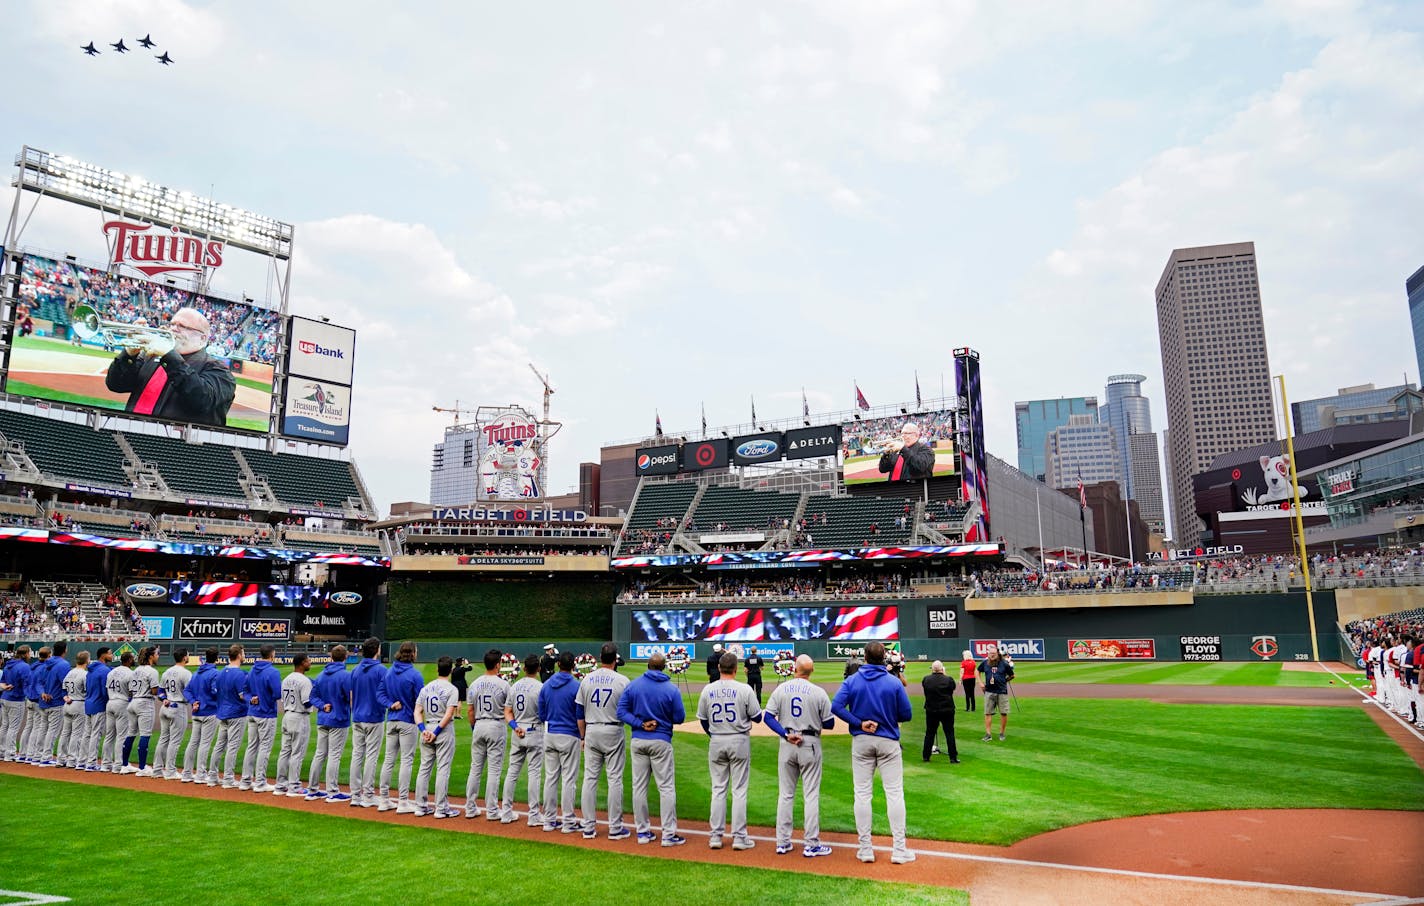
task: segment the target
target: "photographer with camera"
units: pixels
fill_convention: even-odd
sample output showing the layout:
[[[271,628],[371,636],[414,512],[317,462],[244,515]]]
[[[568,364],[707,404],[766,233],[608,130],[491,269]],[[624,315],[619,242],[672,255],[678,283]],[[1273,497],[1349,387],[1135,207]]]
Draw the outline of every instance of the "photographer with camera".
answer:
[[[1011,659],[1003,657],[996,645],[990,645],[987,658],[978,666],[984,705],[985,733],[981,741],[988,741],[992,739],[991,731],[992,717],[997,712],[1000,716],[999,740],[1004,741],[1007,721],[1010,710],[1010,691],[1009,684],[1014,678],[1014,667]]]

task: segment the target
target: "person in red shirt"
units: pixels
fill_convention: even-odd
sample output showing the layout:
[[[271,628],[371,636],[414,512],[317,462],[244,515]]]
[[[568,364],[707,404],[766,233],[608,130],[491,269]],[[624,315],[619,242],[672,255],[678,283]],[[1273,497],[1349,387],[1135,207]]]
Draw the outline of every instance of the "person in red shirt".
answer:
[[[970,651],[964,649],[962,653],[963,659],[961,663],[961,678],[966,700],[965,711],[970,712],[976,711],[975,702],[976,668]]]

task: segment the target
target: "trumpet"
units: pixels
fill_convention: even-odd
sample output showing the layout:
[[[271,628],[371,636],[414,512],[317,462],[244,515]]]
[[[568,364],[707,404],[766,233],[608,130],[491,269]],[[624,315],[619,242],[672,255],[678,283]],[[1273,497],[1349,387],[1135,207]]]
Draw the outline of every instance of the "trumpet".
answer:
[[[81,303],[73,306],[68,313],[72,332],[82,340],[97,340],[107,347],[143,348],[150,354],[157,356],[164,355],[175,347],[176,340],[172,331],[167,328],[132,324],[102,320],[97,309],[87,304]]]

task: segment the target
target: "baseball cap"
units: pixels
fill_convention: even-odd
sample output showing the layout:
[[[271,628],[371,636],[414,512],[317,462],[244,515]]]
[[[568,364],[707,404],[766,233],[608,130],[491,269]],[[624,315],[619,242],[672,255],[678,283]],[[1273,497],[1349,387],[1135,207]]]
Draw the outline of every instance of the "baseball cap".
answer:
[[[723,650],[723,646],[719,643],[718,644],[714,644],[713,649],[714,651],[719,652]]]
[[[555,646],[551,643],[544,645],[544,650],[548,651],[549,650],[554,650]]]

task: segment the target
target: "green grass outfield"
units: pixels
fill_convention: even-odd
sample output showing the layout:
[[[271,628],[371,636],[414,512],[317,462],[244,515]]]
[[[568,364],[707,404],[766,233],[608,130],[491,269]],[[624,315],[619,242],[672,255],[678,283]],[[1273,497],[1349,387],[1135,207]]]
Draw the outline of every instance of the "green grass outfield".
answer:
[[[742,902],[746,893],[775,894],[789,902],[848,901],[869,904],[968,904],[964,891],[731,866],[666,860],[483,835],[354,821],[314,808],[312,815],[239,803],[215,802],[6,776],[0,782],[8,807],[0,810],[0,839],[25,848],[26,858],[7,859],[0,880],[6,889],[63,896],[83,905],[129,901],[154,903],[256,901],[271,903],[341,902],[355,896],[364,903],[456,902],[464,904],[535,903],[553,895],[585,902],[625,902],[642,892],[681,893],[695,900],[716,890],[718,902]],[[103,827],[147,828],[144,844],[116,846]]]
[[[915,837],[1003,845],[1049,830],[1107,818],[1180,811],[1249,808],[1382,808],[1424,810],[1424,773],[1360,709],[1335,707],[1161,704],[1137,700],[1035,699],[1030,686],[1021,686],[1007,741],[982,742],[982,714],[957,714],[956,737],[963,764],[950,766],[943,757],[925,765],[918,759],[923,732],[921,698],[913,681],[910,688],[916,718],[903,729],[910,834]],[[824,737],[825,762],[821,802],[824,829],[854,831],[848,735]],[[680,815],[705,820],[711,800],[705,735],[680,732],[674,735]],[[749,821],[762,827],[774,824],[777,778],[775,737],[754,737]],[[463,795],[469,765],[468,724],[460,723],[451,794]],[[1013,814],[1012,821],[977,821],[990,803]],[[1255,667],[1263,678],[1277,664],[1181,665],[1194,668]],[[876,833],[888,833],[882,807],[876,819]],[[696,696],[684,695],[689,719],[695,714]],[[348,741],[340,780],[347,782],[350,745]],[[642,669],[630,664],[624,674],[635,677]],[[525,801],[522,782],[516,798]],[[275,748],[269,776],[275,774]]]
[[[1272,687],[1323,687],[1340,683],[1330,673],[1289,670],[1281,662],[1240,662],[1196,663],[1152,661],[1127,663],[1106,661],[1074,662],[1045,662],[1018,660],[1015,664],[1016,682],[1027,684],[1040,682],[1084,684],[1162,684]],[[930,672],[930,665],[923,662],[907,663],[906,676],[911,683],[917,682]],[[959,675],[959,664],[946,662],[946,671],[956,679]],[[1340,671],[1342,677],[1363,676],[1362,670]]]

